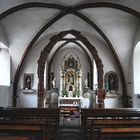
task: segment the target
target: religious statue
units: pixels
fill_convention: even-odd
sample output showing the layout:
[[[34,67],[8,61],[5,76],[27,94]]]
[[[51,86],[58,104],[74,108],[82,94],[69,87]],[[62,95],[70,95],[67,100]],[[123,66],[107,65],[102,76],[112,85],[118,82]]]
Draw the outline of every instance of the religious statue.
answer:
[[[108,80],[108,90],[116,90],[116,87],[115,78],[113,74],[110,74]]]
[[[56,79],[55,77],[52,81],[52,85],[54,89],[56,86]]]
[[[25,80],[25,89],[28,89],[26,90],[31,89],[31,77],[29,76],[27,76]]]
[[[88,86],[88,81],[86,77],[85,84],[85,88],[89,87]]]
[[[69,83],[74,84],[74,78],[73,74],[68,74],[68,81]]]

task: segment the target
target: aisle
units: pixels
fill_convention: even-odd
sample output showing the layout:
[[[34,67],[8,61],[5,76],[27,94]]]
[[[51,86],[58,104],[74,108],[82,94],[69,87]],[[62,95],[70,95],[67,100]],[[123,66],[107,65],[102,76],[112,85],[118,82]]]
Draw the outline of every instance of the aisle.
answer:
[[[82,130],[79,128],[71,128],[73,127],[70,128],[60,127],[58,131],[58,133],[56,137],[56,140],[85,140],[85,136],[83,130]]]
[[[77,118],[63,117],[61,117],[59,121],[60,128],[61,127],[63,127],[68,128],[66,127],[71,128],[71,127],[74,128],[79,128],[81,125],[80,118],[79,117]]]
[[[81,121],[80,117],[73,117],[67,116],[66,118],[65,114],[63,117],[63,114],[60,118],[59,122],[59,126],[56,138],[55,140],[85,140],[85,137],[84,132],[81,128],[81,124],[80,120]]]

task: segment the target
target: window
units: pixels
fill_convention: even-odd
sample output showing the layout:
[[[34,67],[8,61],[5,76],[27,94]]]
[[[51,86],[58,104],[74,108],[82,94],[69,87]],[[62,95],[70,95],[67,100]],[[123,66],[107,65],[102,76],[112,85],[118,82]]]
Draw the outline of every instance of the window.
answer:
[[[1,43],[0,44],[0,85],[5,86],[10,86],[10,57],[8,48],[2,48]]]
[[[139,64],[140,56],[140,40],[136,45],[136,47],[134,53],[134,64],[133,62],[134,66],[134,93],[136,94],[140,94],[140,84],[139,86],[140,80],[140,62]]]

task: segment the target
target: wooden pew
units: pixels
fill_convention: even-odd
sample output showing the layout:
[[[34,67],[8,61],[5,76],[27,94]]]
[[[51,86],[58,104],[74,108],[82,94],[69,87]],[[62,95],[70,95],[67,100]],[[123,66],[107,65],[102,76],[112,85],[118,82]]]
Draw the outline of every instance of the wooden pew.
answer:
[[[106,119],[102,120],[94,120],[92,126],[91,130],[92,129],[90,133],[91,139],[96,138],[96,136],[100,135],[104,135],[104,134],[109,137],[109,134],[106,133],[108,132],[104,133],[104,131],[107,131],[105,130],[104,129],[107,128],[113,128],[111,129],[119,127],[120,128],[127,128],[134,127],[132,128],[137,127],[135,128],[140,129],[140,120],[136,120],[132,119],[133,120],[129,119],[111,119],[113,120],[109,119]],[[103,128],[103,130],[101,129]]]
[[[37,137],[39,137],[43,140],[48,140],[48,132],[47,128],[48,122],[47,122],[43,120],[23,120],[25,121],[21,120],[0,120],[0,139],[5,138],[5,139],[9,139],[9,136],[13,137],[13,139],[15,139],[19,137],[22,139],[29,138],[27,139],[33,140]]]
[[[31,140],[31,138],[27,136],[11,136],[13,137],[9,136],[0,136],[0,140]]]
[[[115,128],[100,128],[99,134],[97,140],[102,140],[110,138],[122,138],[120,139],[124,138],[138,139],[137,138],[139,139],[140,137],[140,127],[123,128],[113,127]]]
[[[114,109],[109,108],[107,109],[82,109],[81,111],[81,115],[82,125],[85,131],[87,137],[91,139],[96,135],[95,130],[99,130],[94,128],[98,128],[103,127],[107,127],[116,126],[116,127],[120,125],[122,122],[122,126],[126,126],[127,120],[132,120],[132,121],[136,119],[140,119],[140,109],[129,109],[124,108],[118,109],[120,108]],[[132,122],[129,126],[134,125],[135,127],[136,123],[138,127],[140,127],[140,123]],[[116,120],[116,124],[114,125],[115,122],[114,121]],[[126,120],[125,122],[123,121]],[[110,119],[111,121],[109,121]],[[111,122],[112,120],[113,122]]]
[[[17,120],[22,120],[23,122],[25,121],[32,120],[30,121],[40,120],[38,121],[43,120],[47,122],[47,126],[48,132],[50,139],[53,139],[50,137],[55,137],[57,130],[57,128],[59,124],[59,109],[55,109],[41,108],[3,108],[1,109],[0,110],[0,120],[8,120],[12,121]]]

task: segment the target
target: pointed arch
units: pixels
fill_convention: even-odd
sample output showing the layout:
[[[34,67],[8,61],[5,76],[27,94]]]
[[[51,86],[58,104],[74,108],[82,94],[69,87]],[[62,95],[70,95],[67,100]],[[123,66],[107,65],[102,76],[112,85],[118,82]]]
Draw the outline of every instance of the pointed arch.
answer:
[[[96,49],[95,48],[87,39],[88,38],[86,38],[80,34],[80,32],[74,30],[70,30],[68,31],[64,31],[60,33],[57,35],[53,36],[50,40],[50,41],[46,47],[42,50],[40,57],[38,60],[38,80],[39,78],[38,83],[39,81],[38,86],[38,107],[42,107],[43,103],[44,95],[44,77],[45,63],[49,54],[56,43],[62,40],[62,38],[68,34],[72,34],[73,35],[84,44],[91,53],[91,54],[93,57],[97,66],[98,80],[98,84],[99,82],[98,86],[99,92],[100,90],[98,97],[99,95],[99,101],[104,98],[103,87],[103,76],[104,72],[103,69],[103,65],[102,61],[99,56]]]
[[[102,7],[113,8],[118,9],[127,13],[129,13],[135,16],[139,19],[140,17],[140,13],[137,11],[133,9],[123,5],[115,3],[107,2],[100,2],[86,3],[82,4],[72,7],[63,6],[58,4],[49,3],[41,2],[26,2],[28,3],[23,3],[11,8],[4,12],[0,14],[0,20],[1,20],[11,14],[18,11],[23,9],[35,7],[39,7],[52,8],[60,10],[57,16],[56,16],[40,29],[38,32],[32,39],[24,53],[20,61],[14,78],[13,91],[13,106],[16,106],[17,104],[17,86],[19,78],[19,73],[20,75],[21,68],[25,60],[25,58],[33,46],[33,45],[43,32],[46,30],[57,21],[61,18],[68,14],[72,14],[77,16],[82,19],[95,29],[104,39],[110,48],[115,59],[118,64],[120,71],[122,80],[124,84],[123,85],[123,95],[122,97],[124,101],[124,107],[129,107],[129,101],[126,89],[126,83],[122,66],[116,53],[114,49],[112,44],[107,36],[100,27],[99,27],[92,21],[86,16],[80,13],[79,11],[86,8]]]

